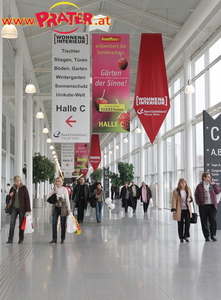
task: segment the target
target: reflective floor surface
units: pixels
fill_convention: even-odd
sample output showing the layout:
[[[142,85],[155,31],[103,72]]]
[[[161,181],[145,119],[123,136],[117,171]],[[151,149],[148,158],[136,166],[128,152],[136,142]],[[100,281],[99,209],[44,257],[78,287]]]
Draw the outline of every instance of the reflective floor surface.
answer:
[[[180,243],[177,232],[177,223],[172,220],[172,213],[168,210],[149,209],[148,214],[143,213],[140,202],[134,215],[131,210],[126,215],[116,200],[114,210],[109,210],[106,204],[104,208],[102,220],[98,225],[95,219],[95,212],[84,219],[81,235],[67,234],[65,243],[61,244],[59,239],[57,244],[52,245],[48,243],[52,239],[51,228],[50,205],[45,202],[45,207],[33,209],[33,217],[35,224],[35,230],[33,234],[26,234],[24,243],[18,246],[18,228],[17,223],[13,245],[6,245],[8,234],[10,217],[2,212],[2,222],[3,226],[0,232],[0,300],[69,300],[73,299],[80,300],[180,300],[188,299],[195,300],[221,299],[221,231],[217,232],[217,242],[205,242],[201,230],[200,223],[191,226],[191,237],[189,243]]]

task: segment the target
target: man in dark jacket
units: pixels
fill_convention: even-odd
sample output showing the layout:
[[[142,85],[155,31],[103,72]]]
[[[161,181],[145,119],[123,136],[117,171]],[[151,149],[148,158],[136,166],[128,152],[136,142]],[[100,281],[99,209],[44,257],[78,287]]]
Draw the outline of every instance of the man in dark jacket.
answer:
[[[205,237],[205,241],[209,241],[209,235],[213,241],[217,241],[216,237],[216,232],[217,224],[216,219],[217,209],[217,205],[216,194],[219,194],[221,191],[218,185],[216,185],[214,181],[211,180],[211,177],[209,172],[204,172],[202,175],[202,180],[197,186],[195,192],[195,199],[196,203],[199,207],[200,218],[201,220],[201,225],[204,237]],[[210,225],[209,227],[208,229],[208,224]]]
[[[133,213],[137,212],[136,211],[137,203],[137,199],[141,198],[140,197],[140,191],[139,187],[135,184],[134,179],[131,183],[130,190],[130,192],[132,196],[132,201]]]
[[[77,215],[77,219],[79,223],[83,223],[84,215],[84,209],[88,208],[87,207],[87,203],[89,202],[90,195],[89,186],[85,184],[85,179],[82,177],[81,177],[73,192],[72,199],[72,201],[76,203],[76,207],[78,212]]]

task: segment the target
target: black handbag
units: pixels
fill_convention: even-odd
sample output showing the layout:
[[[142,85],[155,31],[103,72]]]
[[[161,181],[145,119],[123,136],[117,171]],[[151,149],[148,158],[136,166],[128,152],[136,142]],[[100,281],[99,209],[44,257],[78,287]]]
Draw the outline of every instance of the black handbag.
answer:
[[[5,213],[10,213],[11,212],[10,205],[7,205],[5,208]]]
[[[92,195],[90,198],[90,204],[92,208],[95,208],[96,206],[96,202],[95,195]]]
[[[195,224],[197,223],[197,219],[198,217],[197,213],[194,212],[193,211],[192,216],[190,219],[190,223]],[[195,207],[193,202],[193,207],[195,212]]]
[[[57,194],[55,193],[51,195],[47,200],[47,202],[51,204],[55,204],[55,203],[57,200]]]

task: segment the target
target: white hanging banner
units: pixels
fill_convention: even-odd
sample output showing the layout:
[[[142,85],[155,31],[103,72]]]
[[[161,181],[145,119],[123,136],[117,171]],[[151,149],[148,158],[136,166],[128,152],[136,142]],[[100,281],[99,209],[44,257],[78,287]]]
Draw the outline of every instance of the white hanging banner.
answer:
[[[51,138],[53,142],[72,143],[90,142],[90,53],[89,34],[67,34],[53,33],[52,50],[52,136]]]
[[[74,144],[72,143],[62,143],[61,146],[61,167],[63,171],[69,171],[73,172],[74,170]]]

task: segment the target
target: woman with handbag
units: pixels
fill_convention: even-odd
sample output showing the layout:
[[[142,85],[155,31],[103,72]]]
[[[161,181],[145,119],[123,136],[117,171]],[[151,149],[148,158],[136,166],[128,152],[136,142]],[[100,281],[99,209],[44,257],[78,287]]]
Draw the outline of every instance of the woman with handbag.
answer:
[[[105,203],[106,198],[105,193],[102,188],[101,183],[98,182],[97,184],[97,188],[93,191],[93,195],[95,199],[96,205],[96,218],[98,223],[102,222],[101,221],[101,213],[103,206],[104,201]]]
[[[192,216],[191,202],[193,201],[192,198],[192,193],[190,189],[187,184],[186,180],[183,178],[179,179],[179,180],[177,188],[173,191],[172,202],[172,207],[171,211],[173,212],[173,219],[177,221],[178,223],[178,233],[180,241],[181,242],[185,241],[189,243],[190,232],[189,234],[190,224],[190,219]]]
[[[10,244],[14,243],[13,242],[14,232],[16,221],[17,215],[19,215],[19,239],[18,244],[22,244],[24,239],[24,230],[20,229],[26,212],[30,213],[31,211],[30,200],[28,190],[26,186],[22,184],[22,179],[21,177],[17,175],[18,176],[14,176],[14,184],[10,190],[9,196],[10,194],[9,210],[9,214],[11,214],[10,228],[9,233],[8,241],[5,243]]]
[[[57,195],[57,200],[52,206],[52,241],[49,243],[55,244],[53,243],[57,243],[57,226],[58,218],[60,215],[61,229],[61,243],[64,243],[65,239],[66,231],[66,219],[67,215],[71,212],[70,208],[70,204],[68,192],[66,188],[62,186],[63,182],[62,178],[61,177],[57,177],[56,179],[55,177],[55,186],[54,191],[52,191],[51,195],[56,193]]]

